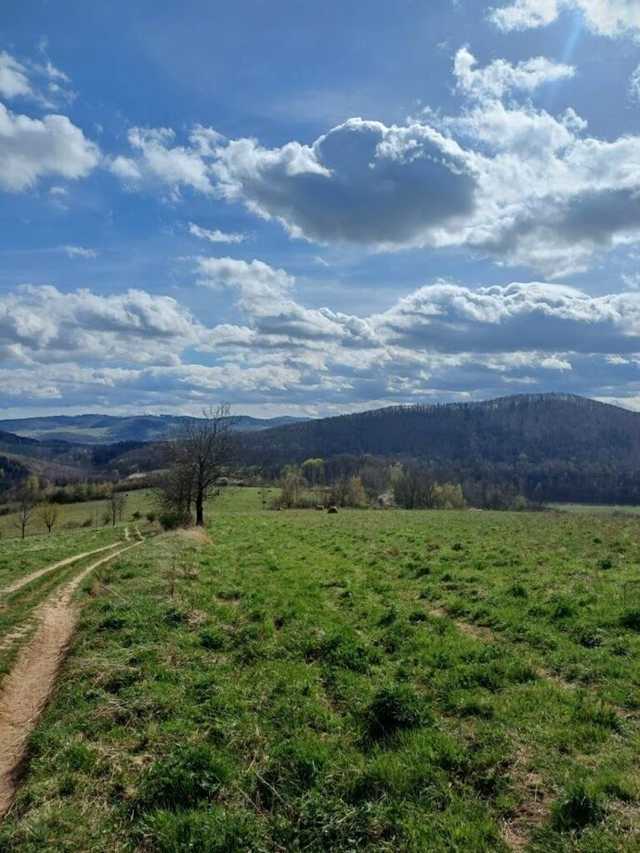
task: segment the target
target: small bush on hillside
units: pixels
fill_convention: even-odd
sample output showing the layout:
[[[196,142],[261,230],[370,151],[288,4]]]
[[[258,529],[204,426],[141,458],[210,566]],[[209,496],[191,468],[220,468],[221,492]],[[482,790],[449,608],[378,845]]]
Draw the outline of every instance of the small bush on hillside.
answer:
[[[165,511],[160,514],[158,519],[161,525],[164,530],[175,530],[181,527],[189,526],[192,522],[191,517],[181,513],[170,511]]]

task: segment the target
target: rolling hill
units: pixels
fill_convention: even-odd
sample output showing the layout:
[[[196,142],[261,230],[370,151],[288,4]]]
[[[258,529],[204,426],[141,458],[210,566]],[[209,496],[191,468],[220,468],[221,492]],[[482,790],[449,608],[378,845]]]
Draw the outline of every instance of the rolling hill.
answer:
[[[0,430],[6,430],[19,436],[38,440],[69,442],[79,444],[111,444],[121,442],[149,442],[166,440],[188,419],[182,416],[164,415],[155,416],[147,415],[125,417],[95,414],[84,414],[75,416],[50,416],[4,420],[0,421]],[[234,416],[234,427],[240,431],[256,431],[296,423],[302,419],[291,417],[280,417],[269,419],[262,419],[244,416]]]
[[[512,396],[484,402],[388,408],[363,413],[322,419],[271,429],[243,437],[246,459],[267,467],[314,457],[332,458],[340,455],[385,457],[403,460],[416,460],[429,465],[439,477],[459,481],[473,480],[511,484],[530,497],[536,495],[548,500],[573,500],[640,503],[640,413],[573,395],[544,394]]]
[[[436,461],[477,460],[512,463],[523,457],[540,462],[557,459],[591,462],[595,459],[613,464],[628,463],[640,464],[640,413],[573,395],[543,394],[511,396],[483,402],[387,408],[361,413],[309,421],[263,431],[245,438],[245,446],[252,451],[298,462],[311,456],[331,456],[344,453],[407,457]]]

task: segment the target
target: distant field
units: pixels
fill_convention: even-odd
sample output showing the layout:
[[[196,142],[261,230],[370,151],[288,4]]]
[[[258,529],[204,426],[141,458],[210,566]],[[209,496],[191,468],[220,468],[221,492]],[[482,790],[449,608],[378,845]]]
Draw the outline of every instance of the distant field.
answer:
[[[603,505],[589,504],[567,503],[552,503],[547,505],[549,508],[561,511],[579,513],[630,514],[635,515],[640,514],[640,506],[620,505]]]
[[[80,629],[51,704],[32,740],[31,761],[14,810],[0,827],[0,849],[11,851],[73,850],[334,851],[638,851],[640,844],[640,555],[635,518],[595,514],[343,511],[338,514],[264,511],[258,489],[229,489],[211,508],[208,541],[196,533],[163,534],[102,572],[102,587],[86,598]]]
[[[57,505],[59,516],[54,529],[58,532],[62,532],[67,524],[75,528],[88,522],[94,527],[105,527],[104,518],[109,509],[108,502],[100,500],[78,503]],[[122,524],[130,520],[133,512],[138,511],[143,514],[153,509],[153,496],[150,490],[139,489],[127,493],[127,501]],[[21,534],[18,523],[18,517],[16,513],[0,516],[0,539],[19,538]],[[39,536],[47,534],[47,530],[40,516],[39,511],[35,509],[26,531],[27,536]]]

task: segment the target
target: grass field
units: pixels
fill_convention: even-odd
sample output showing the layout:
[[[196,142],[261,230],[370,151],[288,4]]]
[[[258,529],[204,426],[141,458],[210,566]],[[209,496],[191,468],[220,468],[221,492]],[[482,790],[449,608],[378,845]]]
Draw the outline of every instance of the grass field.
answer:
[[[105,526],[105,517],[109,510],[109,503],[105,500],[91,501],[57,505],[59,515],[54,529],[56,533],[64,532],[65,528],[77,528],[84,524],[94,528],[99,528]],[[143,514],[153,508],[153,496],[150,490],[140,489],[127,492],[127,501],[122,524],[129,521],[133,512],[138,511]],[[21,534],[17,513],[11,513],[7,515],[0,516],[0,540],[20,538]],[[36,507],[26,530],[27,537],[47,535],[47,530]]]
[[[87,580],[81,623],[54,697],[32,739],[29,764],[14,809],[0,826],[1,851],[75,850],[234,851],[591,851],[640,851],[640,546],[637,521],[631,514],[345,511],[333,516],[313,511],[265,512],[258,489],[226,490],[209,515],[208,539],[191,533],[161,534],[100,572],[101,586]]]

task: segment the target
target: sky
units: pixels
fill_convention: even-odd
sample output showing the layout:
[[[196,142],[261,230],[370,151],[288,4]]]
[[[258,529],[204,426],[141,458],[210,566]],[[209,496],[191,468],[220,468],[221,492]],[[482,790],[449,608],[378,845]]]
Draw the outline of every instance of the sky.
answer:
[[[518,393],[573,392],[640,410],[640,2],[631,0],[329,0],[321,4],[298,0],[183,0],[89,3],[84,0],[4,0],[0,28],[0,413],[5,417],[82,413],[194,413],[223,400],[238,414],[323,416],[399,403],[470,401]]]

